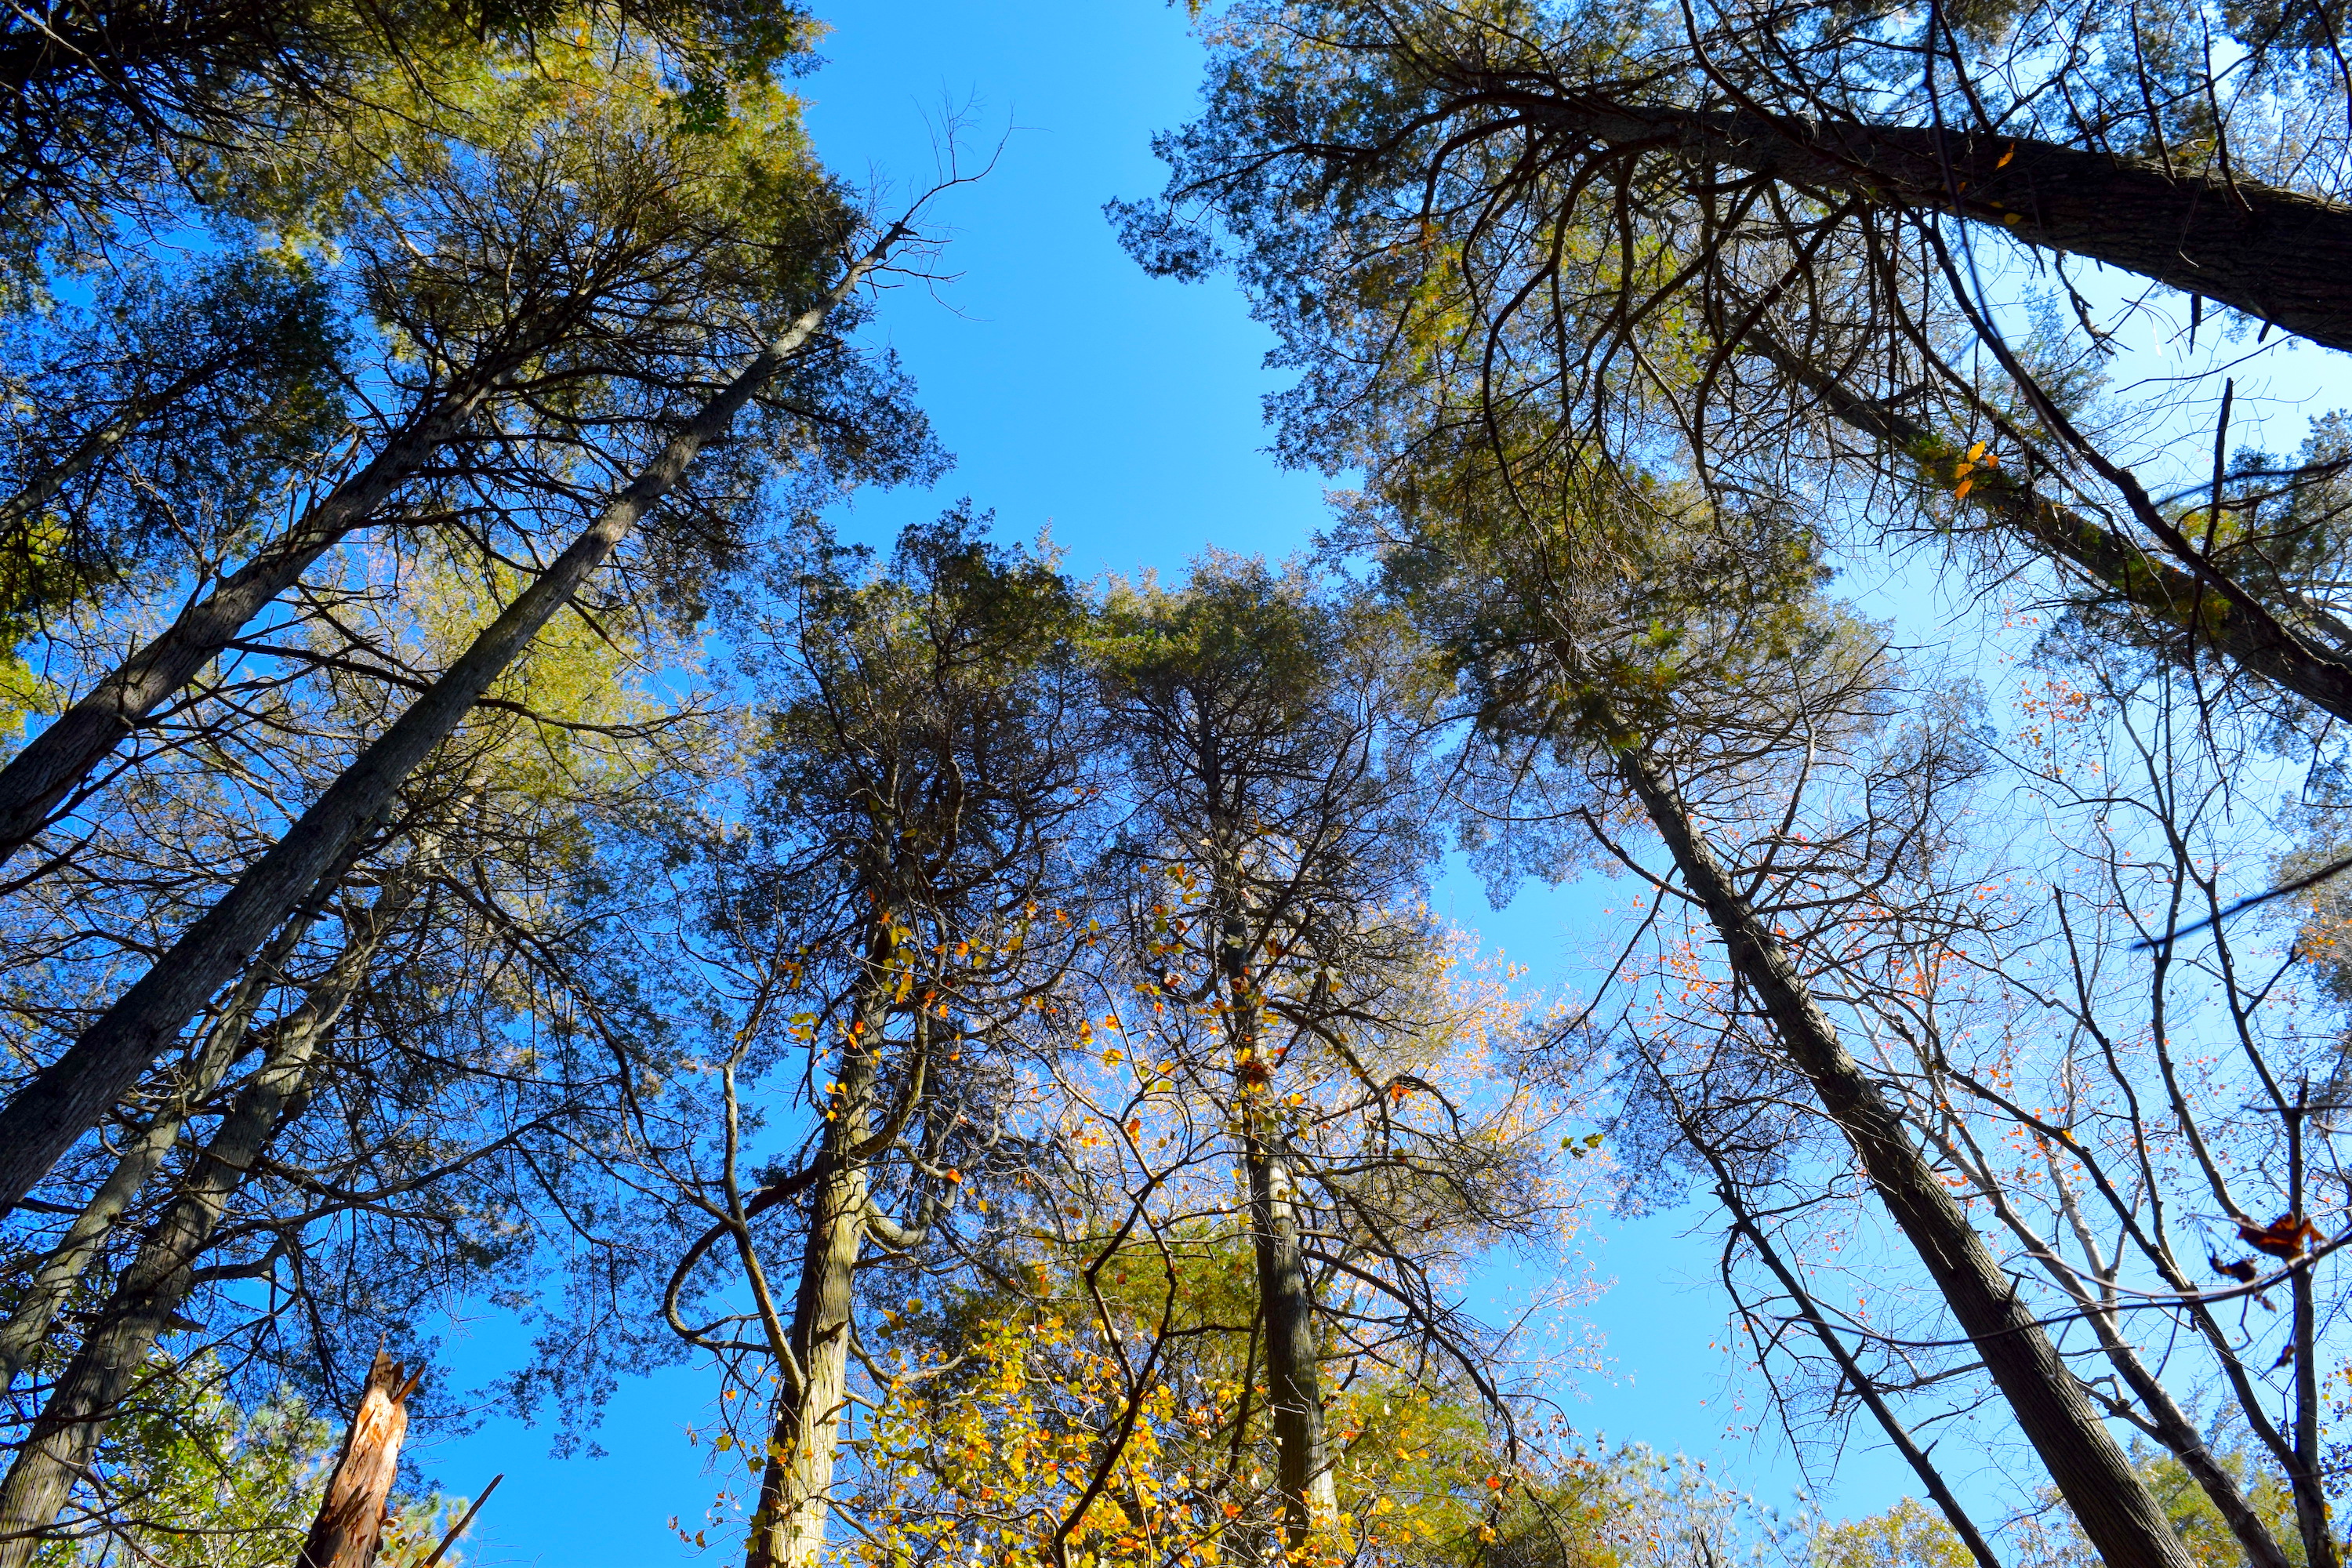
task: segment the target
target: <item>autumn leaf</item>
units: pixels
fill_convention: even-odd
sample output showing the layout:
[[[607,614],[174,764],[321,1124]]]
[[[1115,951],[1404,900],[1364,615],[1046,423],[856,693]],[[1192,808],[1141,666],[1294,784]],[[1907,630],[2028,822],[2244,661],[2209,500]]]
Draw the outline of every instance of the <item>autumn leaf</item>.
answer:
[[[2258,1226],[2242,1221],[2237,1228],[2244,1243],[2263,1252],[2285,1260],[2302,1256],[2320,1237],[2318,1230],[2305,1216],[2291,1214],[2281,1216],[2267,1226]]]

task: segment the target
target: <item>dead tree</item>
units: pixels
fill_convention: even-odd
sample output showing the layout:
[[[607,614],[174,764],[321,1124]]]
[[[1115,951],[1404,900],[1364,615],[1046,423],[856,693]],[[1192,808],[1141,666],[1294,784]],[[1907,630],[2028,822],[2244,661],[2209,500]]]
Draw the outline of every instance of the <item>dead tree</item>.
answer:
[[[419,1387],[423,1368],[411,1374],[385,1351],[378,1350],[317,1514],[296,1563],[296,1568],[373,1568],[408,1422],[407,1399]]]

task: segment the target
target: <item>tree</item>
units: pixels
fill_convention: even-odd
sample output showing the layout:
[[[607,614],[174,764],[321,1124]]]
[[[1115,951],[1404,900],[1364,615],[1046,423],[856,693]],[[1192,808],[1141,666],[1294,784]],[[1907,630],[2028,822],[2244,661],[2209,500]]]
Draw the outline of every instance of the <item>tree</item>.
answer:
[[[771,381],[824,321],[827,314],[905,236],[895,225],[862,254],[847,258],[829,295],[792,321],[677,433],[642,473],[604,506],[594,522],[515,599],[459,660],[341,776],[260,861],[100,1018],[0,1110],[0,1199],[12,1207],[153,1060],[164,1044],[292,910],[386,807],[409,772],[452,731],[505,667],[530,643],[644,516],[664,500],[703,446],[726,434],[740,409]]]
[[[750,89],[723,130],[690,131],[661,120],[641,61],[598,72],[593,56],[576,61],[604,90],[591,107],[561,84],[523,78],[475,94],[462,136],[412,129],[398,148],[415,174],[388,191],[373,190],[334,226],[385,343],[390,396],[367,459],[348,472],[331,449],[308,454],[320,485],[287,530],[261,540],[232,494],[171,495],[181,506],[229,510],[194,570],[219,579],[124,656],[119,616],[102,619],[81,692],[0,771],[0,855],[14,854],[56,816],[84,803],[100,763],[297,585],[326,552],[362,528],[421,517],[477,543],[487,560],[548,550],[602,489],[622,489],[696,413],[688,388],[707,377],[724,383],[768,345],[761,334],[835,298],[840,247],[857,221],[807,154],[792,103]],[[762,369],[752,418],[816,427],[802,476],[821,487],[853,475],[905,476],[926,461],[920,421],[889,406],[897,391],[830,338],[802,333],[789,360]],[[704,476],[705,493],[666,508],[670,552],[726,557],[734,542],[696,515],[701,505],[726,506],[743,479],[740,458]],[[748,314],[721,328],[709,313],[712,298],[732,299]],[[83,653],[75,637],[51,637],[49,657]],[[303,222],[309,207],[290,203],[277,222]]]
[[[226,205],[246,180],[302,178],[299,150],[305,130],[349,138],[380,116],[446,101],[475,79],[487,53],[525,62],[588,29],[633,37],[664,60],[671,101],[687,115],[712,119],[730,88],[788,67],[806,51],[813,28],[804,13],[664,2],[572,7],[533,3],[482,13],[428,4],[391,13],[303,0],[200,0],[190,4],[49,6],[12,14],[0,32],[0,186],[8,220],[0,235],[1,297],[12,307],[40,288],[44,268],[102,253],[121,226]]]
[[[2185,289],[2190,346],[2204,298],[2344,347],[2300,269],[2326,248],[2289,211],[2343,233],[2338,141],[2320,131],[2338,96],[2323,35],[2263,7],[2168,15],[2025,5],[1966,15],[1734,4],[1635,19],[1593,10],[1341,3],[1304,10],[1239,5],[1220,16],[1207,113],[1161,143],[1172,174],[1161,204],[1126,211],[1130,245],[1150,266],[1189,276],[1219,259],[1223,244],[1303,380],[1279,400],[1288,456],[1327,468],[1393,466],[1402,485],[1430,448],[1486,442],[1499,467],[1583,460],[1676,469],[1723,496],[1810,496],[1825,462],[1875,536],[1903,530],[1969,539],[1989,578],[2036,555],[2057,565],[2060,592],[2124,612],[2168,658],[2240,668],[2339,719],[2352,712],[2352,647],[2342,636],[2333,447],[2294,460],[2227,460],[2233,384],[2186,374],[2150,410],[2098,402],[2115,310],[2068,277],[2058,251],[2094,257]],[[2212,430],[2210,466],[2161,441],[2125,446],[2151,418]],[[2195,238],[2200,222],[2225,210],[2284,243]],[[2226,67],[2200,42],[2225,36],[2244,51]]]
[[[573,1244],[581,1273],[594,1274],[597,1218],[617,1206],[589,1173],[643,1074],[665,1070],[659,1028],[632,1016],[616,1039],[588,983],[629,949],[636,894],[612,886],[611,837],[637,814],[677,812],[668,770],[698,767],[692,717],[656,723],[667,707],[628,687],[645,655],[617,644],[610,621],[551,627],[498,683],[500,705],[477,710],[416,776],[342,879],[379,895],[347,894],[340,923],[374,949],[341,952],[315,910],[301,911],[226,998],[179,1071],[164,1070],[135,1097],[118,1159],[103,1136],[49,1189],[87,1202],[43,1255],[34,1232],[30,1289],[14,1300],[5,1340],[32,1377],[16,1407],[26,1447],[2,1497],[37,1531],[59,1482],[74,1488],[67,1517],[112,1523],[145,1505],[141,1479],[114,1474],[110,1430],[169,1385],[171,1336],[199,1331],[250,1398],[299,1390],[316,1407],[351,1403],[342,1364],[387,1335],[406,1342],[422,1314],[488,1292],[519,1310],[532,1275]],[[411,600],[378,605],[382,642],[438,663],[501,612],[497,592],[473,589],[455,561]],[[340,769],[346,731],[378,723],[402,695],[353,670],[323,715],[290,697],[266,719],[278,735],[316,734],[310,782]],[[211,1145],[195,1168],[144,1189],[179,1142]],[[181,811],[212,803],[200,778],[166,799]],[[170,852],[184,852],[169,810],[147,823]],[[258,1055],[259,1068],[215,1093],[223,1069]],[[421,879],[407,844],[442,847]]]
[[[1809,542],[1767,518],[1719,515],[1684,490],[1608,475],[1531,476],[1555,488],[1479,490],[1476,453],[1465,468],[1367,515],[1363,527],[1397,541],[1392,579],[1455,662],[1483,731],[1470,757],[1490,784],[1495,820],[1570,824],[1599,834],[1613,857],[1638,865],[1611,826],[1637,820],[1664,845],[1674,878],[1645,873],[1664,899],[1697,915],[1727,962],[1738,997],[1769,1026],[1749,1044],[1781,1060],[1847,1142],[2085,1530],[2113,1562],[2176,1562],[2179,1547],[2044,1330],[1957,1204],[1896,1102],[1857,1063],[1815,987],[1822,880],[1868,890],[1913,868],[1969,764],[1948,722],[1879,766],[1865,761],[1890,712],[1885,673],[1866,629],[1820,598]],[[1843,764],[1874,783],[1861,820],[1800,834],[1794,809],[1777,828],[1753,819],[1760,803]],[[1425,534],[1430,501],[1464,510]],[[1793,932],[1778,911],[1782,900],[1809,913]],[[1897,816],[1881,829],[1882,803]]]
[[[1105,741],[1123,754],[1123,831],[1108,850],[1120,938],[1102,1024],[1118,1031],[1106,1068],[1129,1057],[1136,1079],[1095,1112],[1130,1196],[1113,1231],[1134,1228],[1172,1175],[1230,1140],[1255,1268],[1235,1455],[1262,1354],[1285,1553],[1322,1552],[1338,1521],[1337,1447],[1328,1433],[1326,1365],[1409,1380],[1435,1357],[1509,1421],[1506,1394],[1487,1379],[1477,1332],[1436,1283],[1446,1258],[1541,1236],[1559,1210],[1533,1143],[1549,1120],[1531,1099],[1479,1080],[1475,1055],[1512,1023],[1448,993],[1442,936],[1417,904],[1434,849],[1420,804],[1436,717],[1426,670],[1395,617],[1262,563],[1210,557],[1181,590],[1120,589],[1107,601],[1099,639]],[[1150,1103],[1155,1079],[1199,1103],[1169,1112]],[[1174,1154],[1146,1152],[1147,1127],[1177,1142]],[[1156,1238],[1184,1224],[1165,1214],[1149,1223]]]
[[[720,1451],[741,1442],[760,1472],[745,1559],[754,1568],[810,1568],[824,1550],[861,1338],[857,1300],[869,1254],[914,1259],[929,1250],[954,1254],[961,1195],[997,1163],[1030,1013],[1064,960],[1048,908],[1067,887],[1070,827],[1083,803],[1081,765],[1065,726],[1076,696],[1072,648],[1079,606],[1050,563],[988,543],[982,521],[962,510],[905,533],[885,566],[812,527],[777,570],[781,613],[757,613],[742,630],[761,692],[750,836],[710,847],[712,881],[698,901],[698,938],[727,990],[729,1029],[707,1061],[718,1092],[668,1107],[680,1132],[645,1124],[641,1152],[698,1232],[671,1268],[662,1306],[681,1339],[719,1359],[729,1401],[746,1395]],[[751,1081],[779,1076],[787,1110],[804,1100],[811,1115],[790,1153],[744,1180],[755,1114],[743,1099]]]

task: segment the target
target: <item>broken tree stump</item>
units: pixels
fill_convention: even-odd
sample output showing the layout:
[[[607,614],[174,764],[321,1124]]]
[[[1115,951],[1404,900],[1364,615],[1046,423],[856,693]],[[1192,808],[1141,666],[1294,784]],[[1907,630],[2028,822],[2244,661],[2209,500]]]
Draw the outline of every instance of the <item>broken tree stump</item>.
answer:
[[[407,1423],[405,1401],[421,1382],[422,1367],[412,1375],[384,1351],[379,1349],[320,1509],[295,1568],[369,1568],[376,1552]]]

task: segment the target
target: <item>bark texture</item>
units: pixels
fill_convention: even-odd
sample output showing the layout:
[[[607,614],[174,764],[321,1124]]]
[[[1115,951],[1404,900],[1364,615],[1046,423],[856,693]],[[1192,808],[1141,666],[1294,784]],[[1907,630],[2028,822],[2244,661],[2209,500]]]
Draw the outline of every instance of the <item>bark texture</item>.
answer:
[[[41,1262],[29,1287],[0,1330],[0,1387],[11,1382],[37,1351],[56,1316],[119,1219],[177,1142],[188,1116],[216,1087],[233,1061],[249,1047],[248,1031],[257,1010],[302,932],[302,921],[289,921],[271,948],[236,987],[158,1112],[128,1145],[58,1244]]]
[[[1244,1141],[1252,1233],[1266,1347],[1269,1410],[1276,1447],[1276,1479],[1283,1507],[1283,1544],[1286,1553],[1305,1549],[1318,1522],[1328,1524],[1337,1512],[1336,1484],[1327,1456],[1313,1299],[1297,1220],[1293,1175],[1276,1133],[1255,1124]]]
[[[860,1152],[868,1141],[877,1065],[873,1050],[856,1043],[879,1034],[870,1023],[844,1051],[839,1082],[820,1150],[801,1273],[788,1339],[793,1359],[762,1470],[759,1501],[747,1547],[746,1568],[814,1568],[824,1546],[836,1455],[847,1404],[847,1370],[856,1272],[865,1238],[870,1198],[866,1163]]]
[[[1679,797],[1635,745],[1617,752],[1617,766],[1670,852],[1686,887],[1708,912],[1738,973],[1761,1001],[1792,1064],[1811,1082],[1825,1111],[1848,1137],[1883,1202],[1927,1268],[2084,1532],[2109,1568],[2193,1568],[2179,1538],[2089,1403],[2032,1311],[1958,1205],[1884,1094],[1844,1047],[1833,1026],[1808,991],[1790,953],[1738,889],[1696,831]]]
[[[1556,79],[1433,62],[1434,73],[1461,92],[1461,109],[1492,108],[1523,117],[1551,132],[1612,149],[1676,153],[1696,164],[1732,165],[1815,192],[1892,207],[1939,211],[1993,226],[2027,244],[2079,255],[2216,301],[2327,347],[2352,350],[2352,207],[2246,180],[2168,172],[2158,164],[2030,139],[1939,131],[1934,128],[1651,105],[1581,91]]]
[[[343,773],[219,903],[192,925],[160,960],[67,1049],[0,1109],[0,1213],[9,1212],[154,1061],[163,1047],[289,914],[326,869],[380,822],[415,767],[458,726],[477,700],[646,513],[670,492],[703,447],[725,433],[745,404],[773,378],[904,233],[896,226],[849,268],[824,300],[805,312],[708,402],[634,480],[605,505],[594,521],[478,636],[465,654]]]
[[[2352,720],[2352,660],[2318,626],[2297,626],[2252,601],[2266,596],[2244,584],[2230,597],[2183,567],[2152,553],[2081,513],[2049,500],[2018,476],[1979,466],[1968,474],[1970,507],[2034,550],[2074,569],[2116,599],[2169,629],[2219,652],[2251,672],[2345,720]],[[1914,420],[1860,397],[1776,342],[1759,339],[1758,350],[1815,397],[1819,407],[1848,426],[1900,452],[1916,464],[1926,482],[1948,491],[1957,485],[1963,454]]]
[[[318,1514],[295,1564],[297,1568],[372,1568],[408,1420],[405,1400],[421,1380],[422,1369],[411,1375],[384,1351],[379,1350]]]
[[[287,1118],[304,1097],[319,1048],[361,984],[383,940],[421,885],[412,877],[388,886],[329,969],[312,986],[300,1005],[271,1030],[262,1063],[246,1081],[221,1124],[116,1285],[92,1327],[56,1384],[0,1487],[0,1568],[26,1568],[37,1555],[76,1479],[89,1466],[108,1424],[122,1407],[153,1348],[194,1285],[194,1267],[233,1196]]]
[[[1276,1481],[1283,1510],[1282,1544],[1286,1554],[1307,1548],[1314,1529],[1337,1514],[1336,1480],[1327,1458],[1314,1300],[1299,1234],[1295,1184],[1278,1125],[1268,1112],[1275,1063],[1266,1059],[1258,1025],[1262,1005],[1246,968],[1247,924],[1237,915],[1227,915],[1219,951],[1236,1056],[1235,1089],[1243,1127],[1242,1158],[1249,1195],[1250,1226],[1267,1365],[1269,1412],[1276,1447]],[[1234,894],[1220,893],[1233,908]]]

